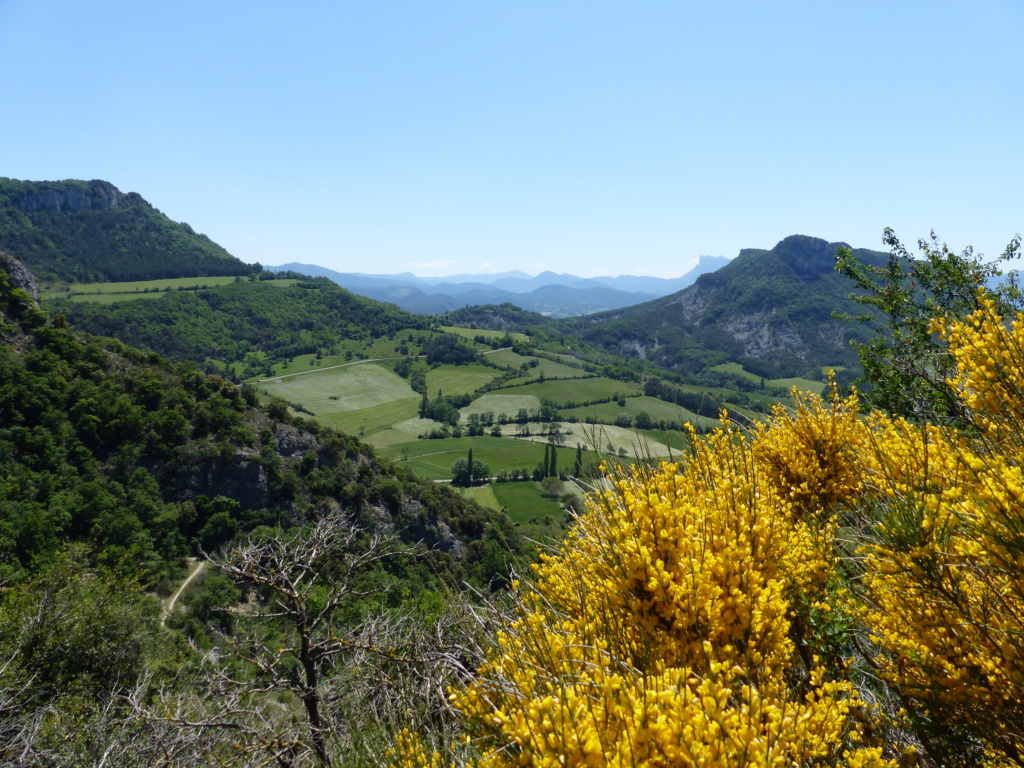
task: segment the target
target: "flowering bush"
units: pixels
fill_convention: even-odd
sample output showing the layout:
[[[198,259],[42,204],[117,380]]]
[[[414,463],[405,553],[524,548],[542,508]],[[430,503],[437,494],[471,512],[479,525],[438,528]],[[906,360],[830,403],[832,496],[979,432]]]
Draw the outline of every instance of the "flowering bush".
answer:
[[[933,328],[948,344],[957,372],[948,383],[961,399],[970,420],[966,431],[859,412],[857,398],[797,396],[794,412],[781,411],[746,433],[730,424],[703,438],[691,435],[692,449],[684,461],[617,474],[594,499],[556,553],[544,558],[529,583],[518,586],[518,605],[472,683],[451,695],[466,727],[466,744],[478,766],[669,766],[975,764],[1024,766],[1024,315],[1008,326],[983,295],[978,313]],[[406,734],[396,762],[439,766],[441,757]]]

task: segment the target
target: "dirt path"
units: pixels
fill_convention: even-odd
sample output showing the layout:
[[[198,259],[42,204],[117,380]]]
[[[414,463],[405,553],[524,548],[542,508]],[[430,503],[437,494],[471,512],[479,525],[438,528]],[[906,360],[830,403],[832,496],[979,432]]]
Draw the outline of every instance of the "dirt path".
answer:
[[[160,617],[161,626],[165,625],[167,617],[171,614],[179,597],[195,577],[205,570],[208,565],[208,560],[197,561],[193,558],[189,558],[192,564],[192,570],[173,595],[165,601]]]

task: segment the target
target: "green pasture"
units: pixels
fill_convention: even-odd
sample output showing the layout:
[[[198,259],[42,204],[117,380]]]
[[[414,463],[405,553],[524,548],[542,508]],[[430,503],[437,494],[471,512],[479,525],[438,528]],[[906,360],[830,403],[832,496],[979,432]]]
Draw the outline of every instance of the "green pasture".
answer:
[[[562,410],[563,419],[573,415],[581,421],[591,418],[607,423],[613,423],[620,414],[625,413],[635,418],[640,412],[646,412],[655,420],[673,421],[681,424],[687,421],[695,423],[698,415],[680,406],[647,396],[626,398],[626,406],[619,406],[616,401]]]
[[[761,377],[745,370],[741,364],[734,362],[729,362],[710,367],[710,370],[736,374],[755,383],[760,383]]]
[[[94,301],[105,303],[146,298],[156,298],[180,288],[210,288],[233,283],[237,279],[232,276],[178,278],[141,281],[98,283],[76,283],[45,286],[40,292],[43,299],[69,298],[73,301]],[[273,285],[284,286],[295,284],[296,280],[282,280],[266,281]]]
[[[487,353],[487,359],[494,364],[504,367],[508,367],[519,368],[522,364],[526,363],[535,358],[521,355],[509,349],[503,349]]]
[[[446,395],[471,393],[493,380],[500,374],[498,370],[477,364],[459,366],[445,365],[430,370],[427,374],[427,391],[431,398],[435,398],[439,389]]]
[[[455,334],[471,340],[478,336],[482,336],[490,340],[499,339],[505,336],[506,331],[474,329],[452,326],[440,326],[440,329],[445,332]],[[526,341],[530,338],[526,334],[512,332],[509,335],[514,339],[518,341]]]
[[[825,383],[798,377],[793,378],[771,379],[769,385],[780,387],[789,392],[795,386],[798,390],[812,392],[819,395],[823,392],[827,385]]]
[[[537,398],[549,398],[557,402],[594,400],[607,398],[616,393],[624,395],[639,394],[639,387],[634,383],[613,380],[605,377],[593,377],[584,379],[556,379],[509,388],[502,388],[500,392],[505,393],[512,389],[516,395],[532,395]]]
[[[536,396],[515,394],[499,394],[492,392],[481,396],[460,411],[463,421],[468,421],[469,414],[476,413],[493,412],[496,418],[502,412],[510,418],[514,418],[521,408],[533,413],[540,409],[540,401]],[[507,425],[503,428],[507,430],[512,429]]]
[[[647,456],[664,457],[677,451],[676,446],[671,449],[665,444],[666,436],[674,433],[663,433],[656,430],[639,431],[610,425],[577,423],[571,424],[563,423],[563,430],[572,430],[571,434],[566,436],[566,445],[574,450],[577,443],[599,454],[613,454],[617,456],[620,448],[625,448],[627,457],[634,458]],[[679,433],[680,437],[674,440],[667,438],[681,447],[685,438]],[[535,436],[529,439],[543,442],[548,439],[544,436]],[[702,419],[702,424],[711,420]]]
[[[501,505],[495,496],[491,484],[476,486],[458,489],[459,493],[465,498],[474,501],[482,506],[500,511]]]
[[[791,378],[764,379],[765,385],[782,388],[788,391],[795,387],[802,391],[807,391],[821,394],[826,387],[825,383],[800,377],[789,377]],[[711,370],[727,372],[740,375],[755,383],[760,383],[763,378],[745,370],[740,364],[733,362],[713,366]],[[827,372],[828,368],[824,368],[822,372]]]
[[[469,448],[473,449],[475,461],[481,461],[489,465],[492,475],[520,467],[530,471],[543,459],[545,451],[543,444],[512,438],[498,438],[483,436],[440,439],[426,439],[398,444],[383,445],[379,449],[379,454],[394,461],[402,461],[402,465],[416,474],[429,479],[446,479],[452,477],[451,467],[457,458],[467,458]],[[557,464],[560,470],[572,471],[575,461],[575,444],[557,449]]]
[[[528,481],[523,482],[493,483],[491,487],[498,504],[505,509],[507,515],[515,523],[525,523],[538,518],[549,516],[556,520],[564,520],[566,516],[565,510],[555,501],[544,494],[538,483]]]
[[[328,413],[320,415],[322,419],[330,422],[341,429],[351,434],[363,435],[371,431],[383,429],[397,422],[401,422],[415,417],[419,410],[420,400],[418,395],[413,398],[390,401],[379,405],[352,411]]]
[[[420,396],[410,388],[406,381],[391,371],[374,363],[360,363],[302,373],[284,374],[274,378],[261,381],[257,387],[288,401],[300,403],[315,415],[355,411],[406,399],[415,399],[418,405]]]

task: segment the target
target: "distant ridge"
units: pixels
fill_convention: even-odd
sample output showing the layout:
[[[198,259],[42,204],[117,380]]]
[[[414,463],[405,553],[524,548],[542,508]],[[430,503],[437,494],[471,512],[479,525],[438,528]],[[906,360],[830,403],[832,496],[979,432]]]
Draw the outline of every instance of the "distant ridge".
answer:
[[[464,274],[445,277],[420,277],[408,272],[397,274],[344,273],[316,265],[294,262],[265,268],[271,271],[293,271],[316,277],[326,277],[348,290],[375,299],[394,303],[404,310],[421,314],[438,314],[470,306],[511,303],[523,309],[555,318],[567,317],[627,307],[675,292],[693,283],[699,276],[728,264],[729,258],[701,256],[697,266],[677,279],[627,275],[584,278],[569,274],[546,271],[534,276],[518,271],[484,274]]]
[[[247,275],[259,269],[258,265],[245,264],[205,235],[194,232],[188,224],[174,222],[135,192],[123,193],[110,182],[100,180],[22,181],[0,177],[0,249],[18,257],[39,279],[66,282],[125,281],[181,277]]]

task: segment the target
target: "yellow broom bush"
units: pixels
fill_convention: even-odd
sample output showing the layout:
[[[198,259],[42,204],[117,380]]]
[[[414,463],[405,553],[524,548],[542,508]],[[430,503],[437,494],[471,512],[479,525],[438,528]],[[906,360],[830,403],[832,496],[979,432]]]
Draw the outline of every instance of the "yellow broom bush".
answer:
[[[1024,766],[1024,316],[1008,326],[983,296],[982,310],[966,320],[932,328],[947,341],[958,373],[950,383],[967,407],[973,427],[965,431],[859,412],[857,398],[797,396],[793,412],[781,410],[746,433],[723,419],[724,428],[701,439],[691,434],[693,449],[682,463],[643,467],[610,478],[610,489],[595,496],[556,553],[543,558],[530,582],[519,587],[517,607],[472,683],[450,696],[466,727],[464,750],[478,766],[680,766],[973,764]],[[400,765],[441,765],[442,759],[405,733],[394,756]]]

